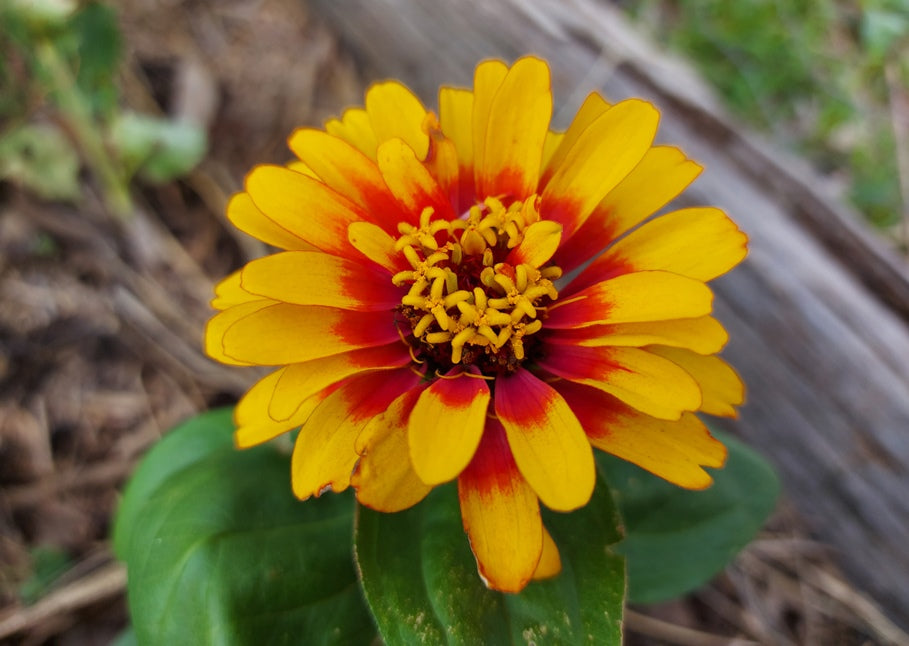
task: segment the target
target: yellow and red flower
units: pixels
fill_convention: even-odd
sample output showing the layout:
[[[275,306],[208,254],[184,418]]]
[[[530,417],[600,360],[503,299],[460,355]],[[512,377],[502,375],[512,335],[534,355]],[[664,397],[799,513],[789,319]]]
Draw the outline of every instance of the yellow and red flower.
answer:
[[[746,254],[746,238],[723,212],[713,207],[687,208],[652,217],[699,175],[701,168],[676,148],[653,145],[659,116],[652,104],[634,99],[612,104],[591,93],[565,132],[550,131],[552,100],[549,67],[529,56],[512,64],[489,60],[477,66],[473,89],[441,88],[438,118],[399,82],[378,83],[367,91],[364,108],[350,109],[324,128],[294,131],[288,142],[298,159],[287,166],[256,166],[228,207],[228,218],[243,231],[284,251],[254,261],[216,286],[215,315],[206,330],[206,352],[223,363],[278,367],[252,387],[236,408],[236,445],[247,448],[300,426],[292,461],[292,487],[299,498],[353,487],[361,504],[390,513],[418,503],[434,486],[457,479],[463,522],[482,577],[491,588],[513,592],[560,569],[558,550],[541,521],[539,502],[561,512],[584,506],[595,488],[594,447],[624,458],[679,486],[696,489],[712,483],[704,467],[721,467],[727,454],[693,412],[734,415],[744,390],[734,371],[717,356],[728,336],[712,314],[712,292],[705,283],[733,268]]]

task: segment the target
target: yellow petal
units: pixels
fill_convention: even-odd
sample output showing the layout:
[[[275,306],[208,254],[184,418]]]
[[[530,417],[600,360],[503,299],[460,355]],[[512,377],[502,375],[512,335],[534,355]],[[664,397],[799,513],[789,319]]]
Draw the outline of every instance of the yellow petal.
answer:
[[[641,271],[617,276],[591,286],[556,303],[549,308],[549,317],[546,321],[547,328],[580,328],[602,323],[609,324],[655,321],[699,317],[709,314],[712,309],[713,294],[709,287],[700,281],[675,274],[661,271]]]
[[[395,400],[386,411],[375,418],[364,428],[357,440],[356,447],[361,456],[351,480],[351,486],[356,489],[358,502],[373,509],[384,512],[396,512],[408,508],[423,499],[432,488],[421,481],[414,471],[409,457],[408,438],[408,418],[421,392],[420,388],[414,388]]]
[[[294,415],[285,420],[277,421],[268,416],[268,407],[276,385],[286,370],[282,368],[257,382],[238,403],[234,412],[234,419],[236,427],[234,439],[237,448],[244,449],[263,443],[301,425],[327,394],[320,392],[312,396],[298,407]]]
[[[476,67],[474,77],[473,110],[472,118],[473,164],[474,170],[484,167],[485,145],[490,110],[496,94],[508,71],[508,67],[501,60],[488,60],[482,62]]]
[[[329,487],[336,493],[348,488],[353,469],[359,457],[355,449],[356,439],[364,427],[378,415],[385,411],[394,400],[419,382],[419,378],[408,369],[401,369],[390,373],[372,373],[350,379],[332,393],[316,408],[303,425],[297,438],[291,461],[292,487],[297,498],[305,499],[312,495],[319,496]]]
[[[254,313],[276,304],[274,300],[260,299],[242,303],[228,308],[212,317],[207,323],[204,336],[205,352],[209,357],[225,364],[245,366],[255,363],[239,359],[226,354],[223,347],[223,339],[226,331],[238,321]]]
[[[442,131],[446,137],[454,143],[458,158],[462,169],[473,169],[473,133],[472,129],[473,95],[471,91],[457,88],[443,87],[439,93],[439,120]]]
[[[520,470],[544,504],[557,511],[570,511],[588,503],[595,484],[595,470],[592,451],[582,428],[562,397],[551,387],[523,368],[509,376],[496,378],[495,407],[496,415],[506,431],[509,445]]]
[[[543,528],[543,547],[539,562],[533,574],[533,579],[536,580],[551,578],[557,575],[561,572],[561,562],[558,548],[545,526]]]
[[[637,166],[611,191],[607,195],[597,207],[597,211],[607,215],[613,223],[615,238],[630,229],[661,208],[682,192],[702,172],[702,167],[685,156],[678,148],[666,146],[657,146],[648,150]]]
[[[315,179],[319,179],[319,175],[309,166],[300,160],[293,160],[286,164],[287,168],[294,171],[313,178]]]
[[[391,139],[398,138],[404,141],[414,152],[419,159],[423,160],[428,152],[429,138],[424,128],[424,123],[427,113],[419,99],[407,88],[396,81],[387,81],[371,85],[366,94],[365,107],[379,146]]]
[[[559,139],[558,146],[552,153],[545,164],[540,183],[541,187],[545,187],[555,172],[564,162],[569,151],[575,144],[584,131],[611,106],[600,94],[594,92],[588,95],[576,114],[564,135]]]
[[[285,420],[294,415],[302,402],[331,385],[366,370],[389,369],[407,365],[410,361],[410,355],[403,343],[394,343],[389,345],[362,349],[300,363],[289,365],[274,388],[274,393],[268,408],[268,415],[276,420]]]
[[[278,301],[303,305],[319,305],[359,311],[390,311],[401,302],[402,291],[391,284],[391,278],[387,273],[376,271],[359,263],[320,252],[285,252],[250,261],[242,271],[241,286],[248,292]]]
[[[325,184],[371,213],[390,231],[395,231],[396,224],[404,218],[386,185],[375,162],[347,142],[321,131],[312,129],[297,129],[288,140],[290,149],[305,162]]]
[[[224,355],[232,360],[262,365],[283,365],[311,360],[360,348],[385,345],[399,339],[393,318],[386,312],[356,312],[316,306],[303,306],[266,301],[266,307],[252,307],[239,319],[237,314],[220,337]],[[239,308],[233,308],[214,317],[209,323],[209,330],[219,318]],[[224,326],[217,324],[219,330]]]
[[[237,270],[219,282],[214,289],[215,297],[211,302],[211,306],[215,309],[221,311],[225,310],[233,306],[256,300],[261,300],[261,296],[254,295],[242,289],[241,284],[241,270]]]
[[[566,345],[548,346],[545,356],[539,362],[542,368],[567,380],[588,385],[613,395],[633,407],[647,414],[661,419],[678,420],[683,412],[699,410],[701,403],[701,391],[695,379],[673,362],[642,349],[617,347],[592,348]]]
[[[592,284],[622,271],[664,270],[706,282],[729,271],[745,257],[747,238],[720,209],[702,207],[685,209],[666,214],[651,220],[618,241],[592,263],[578,276],[576,285]]]
[[[248,234],[266,243],[278,248],[290,250],[313,250],[315,247],[292,233],[264,215],[258,208],[247,193],[238,193],[232,197],[227,206],[226,215],[233,225]]]
[[[479,197],[506,195],[522,199],[535,193],[539,177],[543,146],[552,113],[552,99],[549,67],[545,62],[534,57],[524,57],[515,62],[502,81],[490,106],[487,123],[482,166],[475,169]]]
[[[355,222],[348,227],[348,240],[350,244],[367,258],[393,275],[401,271],[411,269],[403,254],[395,250],[395,240],[378,226],[367,222]]]
[[[411,414],[408,429],[410,455],[415,471],[424,483],[431,485],[440,484],[456,477],[470,461],[476,449],[483,431],[490,394],[489,388],[484,379],[468,376],[456,367],[445,376],[437,379],[421,395]]]
[[[687,348],[699,354],[712,354],[720,351],[729,339],[728,334],[720,323],[713,317],[706,316],[695,318],[592,326],[578,329],[554,330],[547,338],[547,342],[594,347],[607,346],[642,347],[656,344]]]
[[[455,217],[451,205],[450,199],[427,169],[417,158],[414,151],[402,139],[392,139],[380,144],[377,154],[377,163],[386,183],[405,213],[409,215],[409,220],[412,224],[417,222],[423,209],[427,207],[433,207],[436,217],[450,220]]]
[[[674,484],[690,489],[702,489],[712,484],[712,478],[702,467],[722,467],[726,458],[726,448],[711,436],[705,425],[693,413],[684,413],[679,421],[660,420],[637,411],[609,395],[578,384],[562,381],[556,385],[580,420],[593,446],[637,465]]]
[[[544,169],[543,174],[551,162],[551,160],[556,151],[561,145],[564,139],[565,133],[550,130],[547,134],[543,146],[543,152],[540,166]],[[546,186],[544,185],[545,178],[541,174],[540,187]]]
[[[568,152],[543,192],[541,210],[545,217],[561,223],[565,228],[564,237],[569,238],[580,228],[596,206],[640,161],[650,147],[656,132],[659,114],[651,104],[637,99],[630,99],[610,107],[587,127]],[[603,159],[610,161],[605,166]]]
[[[537,269],[550,260],[557,249],[561,240],[562,226],[557,223],[546,220],[541,220],[530,225],[525,231],[521,242],[509,255],[507,261],[513,266],[524,263],[528,264]]]
[[[326,122],[325,127],[326,132],[334,136],[338,137],[351,144],[371,159],[375,159],[378,142],[366,110],[359,108],[350,108],[344,112],[341,119],[332,119]]]
[[[246,177],[246,189],[256,206],[271,219],[295,235],[325,252],[349,258],[354,253],[347,241],[347,227],[352,222],[372,219],[361,208],[326,185],[312,178],[279,166],[262,165],[257,167]]]
[[[516,593],[523,589],[533,576],[539,562],[543,546],[543,530],[537,497],[519,472],[509,449],[501,425],[491,420],[474,458],[458,479],[458,489],[463,523],[482,578],[488,587],[504,592]]]
[[[696,380],[702,392],[703,400],[699,410],[709,414],[728,417],[737,417],[736,406],[742,405],[745,400],[745,390],[744,383],[732,367],[718,356],[703,356],[685,349],[660,346],[653,346],[648,349],[653,353],[666,358],[682,368]]]

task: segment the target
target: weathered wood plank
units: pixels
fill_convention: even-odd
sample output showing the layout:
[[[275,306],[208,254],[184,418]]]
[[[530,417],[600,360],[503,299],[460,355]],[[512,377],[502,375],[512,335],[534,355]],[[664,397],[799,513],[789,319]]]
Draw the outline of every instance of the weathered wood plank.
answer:
[[[589,89],[599,89],[615,99],[638,95],[654,101],[663,113],[659,140],[676,144],[708,168],[686,195],[683,203],[715,204],[727,210],[751,236],[751,255],[742,267],[717,282],[718,314],[733,335],[726,356],[737,366],[749,385],[749,402],[732,428],[771,458],[779,468],[788,494],[820,538],[835,547],[845,572],[904,625],[909,625],[909,418],[909,272],[905,263],[858,224],[849,210],[822,191],[820,179],[791,159],[740,133],[689,68],[661,54],[639,37],[612,8],[592,0],[575,0],[560,3],[535,0],[488,3],[466,0],[437,3],[396,0],[316,0],[312,5],[334,25],[375,76],[401,78],[431,103],[440,81],[468,85],[475,62],[487,56],[513,58],[522,53],[537,53],[551,61],[559,118],[564,124]]]

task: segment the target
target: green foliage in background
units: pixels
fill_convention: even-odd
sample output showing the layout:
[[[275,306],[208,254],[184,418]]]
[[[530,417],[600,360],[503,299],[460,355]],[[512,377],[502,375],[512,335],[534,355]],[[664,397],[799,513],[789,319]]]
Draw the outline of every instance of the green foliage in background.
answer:
[[[112,213],[123,216],[132,210],[128,184],[136,174],[154,183],[168,181],[188,172],[201,160],[207,147],[205,132],[195,125],[155,116],[139,115],[122,109],[117,81],[122,58],[122,39],[113,8],[100,2],[77,3],[66,0],[0,0],[0,87],[0,178],[18,183],[43,198],[75,202],[82,195],[79,174],[83,165],[88,168],[99,187],[104,203]]]
[[[909,217],[907,196],[901,194],[899,174],[909,174],[897,159],[896,126],[907,117],[898,113],[909,104],[909,0],[794,0],[647,0],[634,3],[622,2],[640,26],[694,60],[735,111],[754,124],[769,131],[783,141],[792,142],[822,170],[844,180],[850,199],[873,223],[886,229]]]

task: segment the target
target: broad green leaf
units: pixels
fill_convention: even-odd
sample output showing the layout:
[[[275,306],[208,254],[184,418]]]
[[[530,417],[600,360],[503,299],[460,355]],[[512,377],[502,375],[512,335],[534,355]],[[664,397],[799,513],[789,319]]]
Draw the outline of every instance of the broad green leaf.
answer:
[[[349,495],[331,495],[301,503],[292,496],[289,481],[289,458],[268,445],[240,452],[233,448],[230,410],[219,410],[193,418],[168,434],[148,453],[125,491],[114,531],[114,550],[128,567],[128,601],[138,644],[368,644],[376,632],[359,590],[351,552],[353,500]]]
[[[453,485],[438,488],[416,507],[394,514],[385,514],[362,507],[357,511],[356,552],[364,590],[384,641],[390,646],[415,643],[438,644],[620,644],[625,577],[623,559],[610,551],[610,546],[619,540],[618,517],[605,483],[600,483],[589,505],[571,514],[544,514],[544,520],[559,547],[563,566],[562,574],[550,580],[530,583],[520,595],[510,595],[491,591],[482,584],[463,529],[456,490]]]
[[[779,483],[771,466],[761,457],[731,436],[712,430],[713,434],[728,447],[729,455],[726,466],[713,472],[714,484],[704,491],[690,491],[675,486],[627,462],[598,452],[598,464],[613,488],[614,496],[625,521],[626,538],[617,548],[628,560],[629,600],[638,603],[659,602],[679,596],[702,585],[723,569],[760,529],[774,508],[779,491]]]

